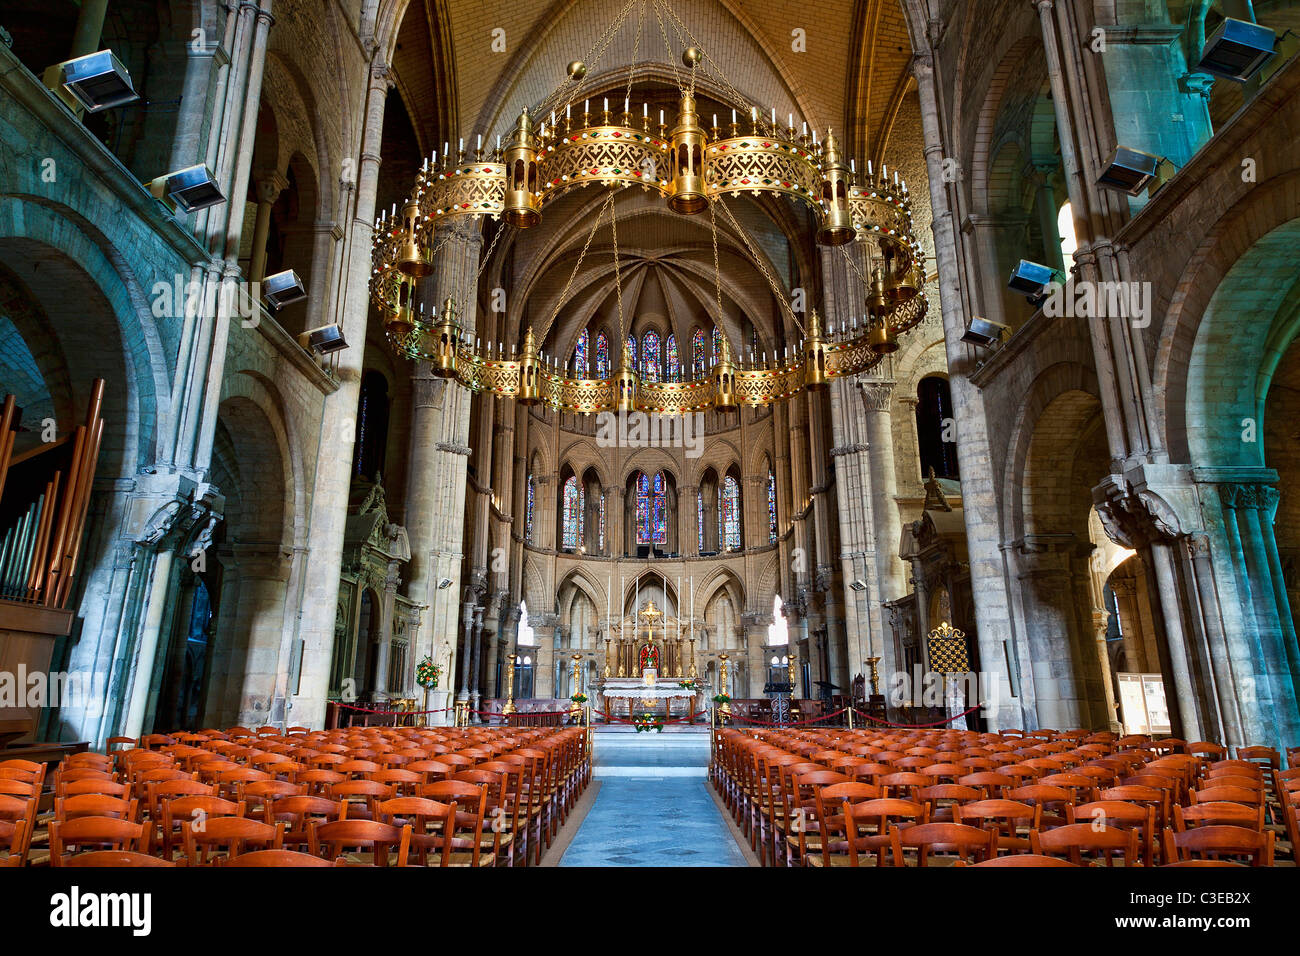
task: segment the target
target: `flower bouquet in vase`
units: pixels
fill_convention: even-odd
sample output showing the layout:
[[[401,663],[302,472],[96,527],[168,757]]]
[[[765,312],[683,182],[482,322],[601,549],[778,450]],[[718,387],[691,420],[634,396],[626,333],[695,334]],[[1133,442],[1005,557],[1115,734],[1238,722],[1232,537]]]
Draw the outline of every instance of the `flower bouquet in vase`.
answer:
[[[425,656],[416,666],[416,683],[424,689],[424,711],[429,710],[429,691],[437,689],[442,672],[442,665],[434,663],[430,656]],[[423,717],[428,718],[427,712]]]

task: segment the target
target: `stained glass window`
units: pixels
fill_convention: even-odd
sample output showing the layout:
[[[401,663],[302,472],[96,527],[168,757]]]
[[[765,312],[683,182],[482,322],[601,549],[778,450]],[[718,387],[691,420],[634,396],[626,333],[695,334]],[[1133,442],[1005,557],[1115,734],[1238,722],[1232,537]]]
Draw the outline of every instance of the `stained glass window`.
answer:
[[[525,539],[530,542],[532,541],[535,497],[535,483],[531,475],[527,478],[526,491]]]
[[[697,375],[702,371],[705,365],[706,347],[706,337],[703,329],[697,327],[694,331],[692,337],[692,362],[694,367],[694,371]]]
[[[776,486],[774,473],[769,466],[767,481],[767,500],[769,531],[769,543],[776,543],[778,534],[777,525],[776,498]]]
[[[610,374],[609,344],[607,335],[603,331],[597,334],[595,349],[595,365],[597,378],[608,378]]]
[[[568,549],[577,549],[582,535],[583,489],[576,477],[572,476],[565,483],[563,491],[562,525],[563,531],[562,547]]]
[[[661,472],[655,475],[654,482],[653,520],[654,540],[656,544],[667,544],[667,502],[666,498],[667,484],[665,474]]]
[[[670,333],[665,342],[665,366],[667,381],[681,381],[681,370],[675,334]]]
[[[716,364],[720,359],[721,352],[722,334],[720,328],[715,325],[712,335],[712,361]]]
[[[705,550],[704,536],[705,524],[703,497],[702,492],[697,492],[697,537],[698,548],[701,553]]]
[[[740,517],[740,489],[738,481],[733,476],[727,476],[724,480],[720,493],[721,531],[723,549],[729,551],[739,550],[741,546]]]
[[[598,548],[602,554],[605,548],[605,500],[602,495],[598,500],[599,532]]]
[[[589,366],[588,361],[589,334],[587,330],[583,329],[578,338],[574,353],[574,366],[576,371],[580,377],[585,377],[588,373]]]
[[[660,341],[658,333],[652,330],[645,333],[642,340],[642,375],[645,380],[653,382],[659,381],[661,376]]]
[[[637,544],[643,544],[650,543],[650,510],[651,506],[650,497],[650,478],[642,472],[637,479],[636,506],[636,530]]]
[[[660,472],[652,478],[642,472],[637,480],[636,518],[637,544],[667,544],[667,481],[664,473]]]
[[[638,354],[637,341],[635,337],[629,335],[627,341],[627,348],[630,358],[630,364],[633,369],[638,368]]]

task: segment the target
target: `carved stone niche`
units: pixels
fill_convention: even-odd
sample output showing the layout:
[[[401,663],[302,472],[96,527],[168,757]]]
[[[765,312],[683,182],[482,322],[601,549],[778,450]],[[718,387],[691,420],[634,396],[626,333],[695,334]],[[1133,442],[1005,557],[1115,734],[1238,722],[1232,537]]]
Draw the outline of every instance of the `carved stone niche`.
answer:
[[[405,527],[390,521],[381,478],[376,476],[376,481],[358,480],[353,483],[345,526],[330,694],[346,698],[350,692],[362,699],[382,699],[391,694],[403,695],[412,677],[413,664],[409,656],[410,633],[418,626],[420,607],[399,592],[403,567],[411,560],[410,545]],[[362,596],[368,591],[372,593],[373,620],[361,621]],[[365,679],[358,685],[357,674],[364,673]],[[358,654],[365,659],[358,665]]]

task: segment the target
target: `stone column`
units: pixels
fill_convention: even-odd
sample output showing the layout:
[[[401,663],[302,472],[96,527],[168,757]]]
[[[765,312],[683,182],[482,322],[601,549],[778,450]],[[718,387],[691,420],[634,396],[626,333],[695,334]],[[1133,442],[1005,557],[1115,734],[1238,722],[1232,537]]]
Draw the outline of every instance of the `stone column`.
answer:
[[[458,703],[465,703],[469,701],[471,653],[475,606],[470,600],[461,605],[461,633],[463,637],[463,645],[460,650],[460,677],[456,699]]]
[[[699,489],[697,485],[682,485],[679,490],[679,507],[678,533],[679,553],[684,557],[697,557],[699,553],[698,520],[698,506],[697,502]]]
[[[771,616],[758,613],[744,613],[741,617],[744,633],[747,683],[746,696],[752,698],[762,697],[766,679],[768,659],[775,649],[769,649],[767,644],[768,628],[772,622]]]
[[[389,563],[381,596],[380,611],[380,632],[377,636],[379,647],[374,680],[375,690],[379,693],[394,696],[403,696],[407,686],[406,675],[390,673],[391,663],[396,591],[400,580],[398,573],[398,563],[394,561]]]
[[[454,652],[459,615],[455,599],[436,599],[439,581],[448,580],[447,595],[461,595],[464,540],[469,426],[471,397],[465,389],[433,376],[426,362],[416,364],[412,382],[411,421],[408,444],[406,493],[403,522],[407,530],[411,553],[406,594],[411,600],[431,609],[427,626],[412,636],[412,653],[418,661],[434,646],[448,640]],[[472,291],[468,302],[458,302],[461,324],[469,335],[475,330],[476,316],[472,279],[477,268],[481,239],[477,226],[468,220],[438,228],[433,238],[439,249],[433,273],[418,290],[427,311],[440,308],[445,297],[458,298],[466,288]],[[458,689],[468,691],[468,679]],[[456,667],[454,655],[448,672]]]
[[[960,341],[965,329],[960,263],[957,252],[954,216],[943,171],[945,155],[933,55],[927,52],[913,57],[913,71],[918,83],[939,278],[940,297],[951,389],[958,425],[957,434],[973,596],[982,669],[997,686],[991,690],[999,704],[985,713],[990,730],[1025,725],[1020,699],[1014,697],[1005,662],[1008,658],[1031,659],[1022,642],[1012,655],[1008,646],[1014,639],[1009,623],[1008,587],[997,535],[998,494],[981,395],[967,378],[973,365],[971,348]]]
[[[554,647],[556,619],[555,613],[537,613],[529,609],[529,622],[533,629],[537,643],[534,659],[534,681],[533,696],[537,698],[549,698],[555,695],[554,673],[555,651]]]
[[[469,668],[469,699],[471,710],[476,711],[481,710],[481,671],[482,649],[484,638],[484,607],[475,607],[473,625],[470,637]],[[480,722],[480,718],[476,714],[470,722]]]
[[[1143,672],[1146,668],[1146,652],[1140,641],[1142,627],[1136,601],[1136,580],[1132,578],[1111,577],[1109,584],[1115,597],[1126,658],[1129,668],[1135,672]]]
[[[353,219],[350,225],[350,252],[344,277],[345,288],[336,316],[351,347],[338,354],[340,388],[325,399],[321,425],[321,441],[312,500],[307,581],[300,634],[304,644],[300,688],[291,705],[291,722],[313,727],[323,726],[332,652],[344,529],[350,487],[351,447],[355,437],[355,420],[368,318],[371,245],[384,110],[389,81],[387,69],[377,62],[370,75]]]
[[[267,246],[271,221],[272,208],[280,195],[289,185],[287,179],[276,171],[262,172],[255,178],[254,185],[258,199],[252,246],[251,260],[248,277],[251,282],[259,283],[265,278],[266,272]]]

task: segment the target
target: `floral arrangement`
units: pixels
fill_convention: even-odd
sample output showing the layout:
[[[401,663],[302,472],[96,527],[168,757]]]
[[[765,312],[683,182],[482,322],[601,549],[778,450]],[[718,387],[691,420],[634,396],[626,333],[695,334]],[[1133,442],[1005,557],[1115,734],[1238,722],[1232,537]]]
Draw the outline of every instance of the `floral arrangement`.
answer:
[[[416,673],[416,683],[427,689],[437,689],[442,672],[442,665],[436,664],[427,656],[417,664]]]
[[[579,692],[571,695],[570,700],[575,703],[580,704],[584,704],[589,700],[586,694]]]
[[[704,686],[703,681],[697,678],[688,678],[681,681],[679,685],[681,688],[693,691],[699,691]]]
[[[648,712],[642,714],[634,720],[635,729],[637,733],[654,731],[657,732],[662,732],[664,725],[664,720]]]
[[[712,698],[712,701],[716,704],[727,704],[731,702],[731,697],[724,693],[719,693]]]

